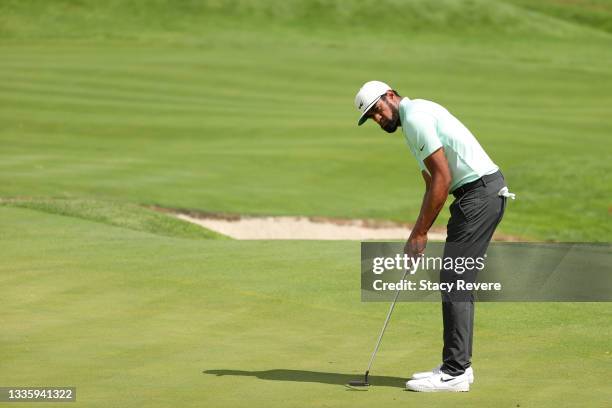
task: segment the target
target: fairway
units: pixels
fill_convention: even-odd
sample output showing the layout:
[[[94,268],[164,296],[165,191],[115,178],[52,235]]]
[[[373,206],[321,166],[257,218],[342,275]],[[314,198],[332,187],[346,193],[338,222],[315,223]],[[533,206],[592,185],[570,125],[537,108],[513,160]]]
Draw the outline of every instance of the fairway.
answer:
[[[612,84],[612,36],[559,22],[531,28],[522,26],[538,22],[514,13],[511,26],[524,31],[505,36],[483,21],[470,23],[471,30],[461,36],[420,30],[395,39],[398,34],[382,31],[379,40],[363,32],[317,30],[304,34],[310,23],[271,26],[267,31],[244,22],[236,32],[221,24],[229,18],[204,19],[192,34],[160,31],[154,35],[143,29],[139,37],[117,22],[116,38],[100,39],[87,28],[70,21],[62,29],[84,30],[84,38],[68,38],[57,26],[45,21],[50,39],[36,38],[45,34],[16,31],[1,42],[0,127],[0,179],[3,197],[21,196],[113,199],[127,202],[240,214],[299,215],[388,219],[412,222],[421,204],[422,180],[401,134],[383,135],[372,125],[357,129],[352,99],[360,83],[374,75],[392,82],[409,97],[438,101],[463,120],[494,158],[517,196],[499,232],[530,239],[569,241],[609,241],[612,236],[609,214],[612,165],[610,159]],[[4,19],[23,29],[18,7],[9,7]],[[494,8],[481,10],[482,17],[499,18]],[[381,55],[393,56],[393,64],[381,64]],[[560,30],[554,37],[548,30]],[[437,225],[446,225],[441,216]]]
[[[424,181],[401,133],[383,134],[372,122],[358,129],[353,99],[360,85],[371,78],[390,82],[403,96],[439,101],[468,126],[501,169],[517,200],[509,203],[498,234],[520,241],[611,242],[612,193],[612,5],[607,2],[445,0],[343,2],[339,0],[193,1],[0,1],[0,243],[3,257],[0,280],[5,288],[0,316],[0,386],[68,385],[77,387],[77,406],[92,407],[500,407],[603,407],[612,400],[610,382],[612,311],[609,303],[480,303],[476,309],[475,382],[470,393],[431,395],[403,391],[410,374],[437,366],[442,346],[441,312],[439,303],[399,303],[378,354],[367,393],[343,385],[362,376],[389,304],[361,302],[359,241],[237,241],[150,208],[226,215],[303,216],[413,223],[420,211]],[[449,215],[446,207],[435,222],[436,231],[444,230]],[[386,19],[372,19],[371,10],[385,10]]]

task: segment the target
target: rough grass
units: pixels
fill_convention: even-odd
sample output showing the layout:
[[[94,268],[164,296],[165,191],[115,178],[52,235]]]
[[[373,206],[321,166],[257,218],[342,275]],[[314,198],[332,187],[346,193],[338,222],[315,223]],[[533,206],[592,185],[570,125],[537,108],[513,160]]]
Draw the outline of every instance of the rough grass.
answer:
[[[0,5],[0,36],[6,38],[79,38],[115,39],[178,38],[193,37],[221,27],[244,28],[260,31],[264,26],[267,31],[274,25],[310,33],[322,31],[335,35],[360,33],[365,34],[434,32],[444,34],[454,33],[543,35],[563,38],[576,35],[595,34],[591,27],[574,24],[555,11],[560,8],[553,4],[528,9],[501,1],[479,0],[441,0],[434,2],[426,0],[366,0],[357,2],[344,0],[242,0],[173,1],[169,0],[129,1],[112,0],[103,2],[87,0],[63,0],[50,2],[42,0],[5,0]]]
[[[523,0],[508,0],[509,3],[523,7],[523,8],[585,26],[612,33],[612,3],[608,0],[541,0],[537,1]]]
[[[140,231],[164,236],[197,239],[226,239],[227,237],[201,227],[180,220],[169,215],[159,213],[136,205],[117,202],[88,199],[42,198],[15,198],[11,199],[0,199],[0,206],[24,208],[91,221],[102,223],[135,231]]]

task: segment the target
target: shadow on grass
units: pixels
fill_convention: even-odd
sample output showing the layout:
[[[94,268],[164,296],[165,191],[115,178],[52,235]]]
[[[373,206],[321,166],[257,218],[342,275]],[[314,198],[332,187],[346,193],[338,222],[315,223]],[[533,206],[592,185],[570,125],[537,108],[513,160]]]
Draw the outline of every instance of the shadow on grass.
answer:
[[[283,369],[271,369],[273,370],[253,371],[231,370],[204,370],[203,373],[219,376],[237,376],[256,377],[263,380],[278,381],[307,382],[340,385],[346,385],[350,380],[363,380],[363,374],[347,374],[323,372]],[[404,388],[406,380],[398,377],[382,376],[369,376],[369,383],[374,386],[382,386]]]

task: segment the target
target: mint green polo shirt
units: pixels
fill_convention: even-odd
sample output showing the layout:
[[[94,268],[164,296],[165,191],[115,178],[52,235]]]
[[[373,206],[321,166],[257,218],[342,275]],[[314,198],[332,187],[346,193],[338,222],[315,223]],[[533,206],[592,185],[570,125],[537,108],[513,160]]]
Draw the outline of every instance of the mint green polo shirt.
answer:
[[[450,189],[451,192],[462,185],[478,179],[484,175],[491,174],[499,169],[489,157],[471,132],[456,118],[443,107],[436,103],[427,100],[403,98],[400,103],[399,110],[402,129],[408,146],[418,162],[420,169],[429,173],[424,163],[424,159],[443,146],[452,178]]]

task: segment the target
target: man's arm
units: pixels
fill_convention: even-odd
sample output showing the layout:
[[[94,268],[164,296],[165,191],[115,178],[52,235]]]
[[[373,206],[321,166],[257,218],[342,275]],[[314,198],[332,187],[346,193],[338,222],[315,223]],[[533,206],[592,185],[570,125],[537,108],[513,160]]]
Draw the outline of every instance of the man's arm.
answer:
[[[425,159],[424,163],[430,173],[422,171],[426,186],[420,213],[405,247],[405,252],[411,257],[416,257],[424,252],[427,241],[427,234],[445,203],[451,181],[451,176],[449,167],[444,152],[443,148],[439,148]]]

